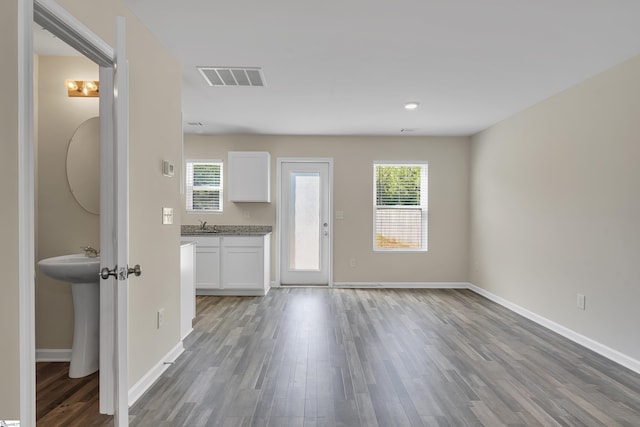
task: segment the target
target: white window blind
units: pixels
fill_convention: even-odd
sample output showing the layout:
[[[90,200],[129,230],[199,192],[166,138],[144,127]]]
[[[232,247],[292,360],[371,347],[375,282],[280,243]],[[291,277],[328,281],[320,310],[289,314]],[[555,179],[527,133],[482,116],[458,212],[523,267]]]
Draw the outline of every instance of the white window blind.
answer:
[[[216,160],[187,160],[186,165],[186,207],[187,211],[202,212],[222,212],[223,207],[222,203],[223,193],[223,168],[222,161]]]
[[[404,163],[374,163],[374,251],[427,251],[428,190],[427,163]]]

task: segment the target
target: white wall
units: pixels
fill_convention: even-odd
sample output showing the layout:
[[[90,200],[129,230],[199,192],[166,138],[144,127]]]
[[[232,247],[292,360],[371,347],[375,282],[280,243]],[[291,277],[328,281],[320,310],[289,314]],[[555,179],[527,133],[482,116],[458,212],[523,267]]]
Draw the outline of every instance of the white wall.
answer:
[[[471,147],[471,237],[470,276],[473,283],[507,300],[628,356],[640,361],[640,341],[637,328],[640,323],[640,190],[640,142],[640,57],[636,57],[539,104],[474,136]],[[576,308],[577,293],[586,295],[586,311]]]
[[[182,220],[183,224],[198,224],[199,219],[206,220],[211,224],[248,224],[273,225],[276,232],[276,181],[277,157],[328,157],[334,159],[334,211],[344,211],[344,220],[333,220],[334,242],[334,282],[467,282],[468,253],[469,155],[469,137],[433,137],[267,136],[245,135],[219,136],[185,135],[185,159],[223,159],[226,183],[227,151],[270,151],[272,163],[272,203],[232,203],[224,196],[224,214],[191,214],[186,212],[183,197]],[[429,249],[427,253],[373,253],[373,162],[385,160],[396,161],[427,161],[429,165]],[[272,241],[272,265],[275,259],[275,237]],[[349,261],[356,258],[356,268],[349,267]],[[276,271],[272,267],[272,280]],[[250,218],[243,216],[246,210]]]

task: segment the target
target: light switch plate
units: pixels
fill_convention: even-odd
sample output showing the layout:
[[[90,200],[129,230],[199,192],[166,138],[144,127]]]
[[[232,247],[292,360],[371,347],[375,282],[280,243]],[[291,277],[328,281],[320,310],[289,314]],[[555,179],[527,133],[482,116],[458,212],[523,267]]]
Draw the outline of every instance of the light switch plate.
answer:
[[[335,217],[337,220],[341,220],[344,219],[344,211],[335,211]]]
[[[163,208],[162,213],[162,224],[164,225],[168,225],[173,224],[173,208]]]
[[[168,177],[172,177],[174,174],[174,165],[168,161],[163,161],[162,163],[162,167],[163,175]]]

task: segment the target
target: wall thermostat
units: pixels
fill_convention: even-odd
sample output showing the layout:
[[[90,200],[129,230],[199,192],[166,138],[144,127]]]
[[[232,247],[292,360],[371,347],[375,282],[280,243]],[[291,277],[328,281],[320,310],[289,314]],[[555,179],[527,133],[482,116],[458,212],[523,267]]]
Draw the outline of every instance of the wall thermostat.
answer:
[[[163,161],[162,164],[162,171],[164,176],[171,177],[174,175],[174,165],[168,161]]]

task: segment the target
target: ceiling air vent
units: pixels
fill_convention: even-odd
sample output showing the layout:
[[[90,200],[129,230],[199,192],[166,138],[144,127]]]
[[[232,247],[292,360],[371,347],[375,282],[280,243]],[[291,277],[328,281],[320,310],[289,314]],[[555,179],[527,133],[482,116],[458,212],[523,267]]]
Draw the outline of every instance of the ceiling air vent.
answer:
[[[262,75],[261,68],[253,67],[254,68],[240,67],[196,67],[210,86],[264,86],[264,80]]]

